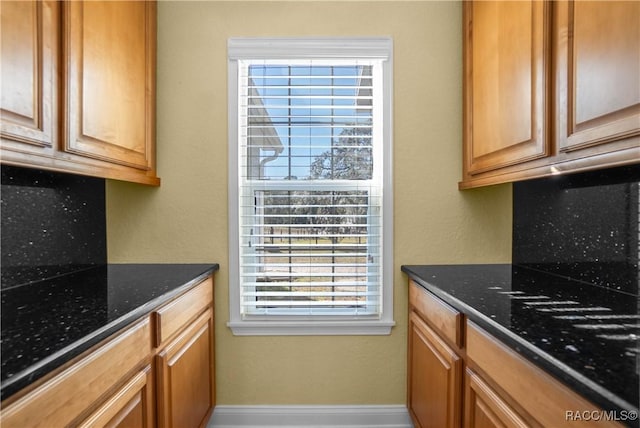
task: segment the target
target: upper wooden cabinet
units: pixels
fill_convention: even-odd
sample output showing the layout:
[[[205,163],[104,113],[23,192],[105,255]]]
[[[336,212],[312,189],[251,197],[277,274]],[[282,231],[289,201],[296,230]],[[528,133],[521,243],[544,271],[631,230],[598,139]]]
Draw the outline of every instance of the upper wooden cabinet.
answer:
[[[463,178],[459,187],[466,188],[546,176],[554,174],[617,166],[640,162],[640,18],[640,3],[624,1],[555,1],[509,2],[464,2],[464,125]]]
[[[66,27],[64,42],[66,57],[65,96],[66,118],[65,151],[105,160],[145,170],[152,167],[153,131],[155,101],[153,93],[155,60],[155,4],[151,2],[132,1],[128,2],[87,1],[83,2],[69,2],[65,9],[64,20]]]
[[[3,149],[7,143],[13,148],[35,153],[51,153],[51,148],[58,142],[57,75],[58,42],[59,38],[57,22],[59,17],[59,3],[51,1],[3,1],[0,8],[0,50],[2,66],[0,70],[1,116],[0,128],[3,141]]]
[[[467,174],[475,174],[548,155],[547,116],[547,78],[549,11],[549,3],[538,1],[505,2],[499,1],[465,2],[465,71],[465,133],[466,137],[465,158],[465,169]]]
[[[152,1],[80,1],[66,2],[46,1],[24,2],[3,1],[0,9],[2,22],[2,125],[1,154],[3,163],[157,185],[155,165],[155,83],[156,3]]]
[[[611,1],[603,2],[557,2],[557,97],[556,101],[558,118],[557,139],[560,151],[567,152],[640,135],[640,1]]]

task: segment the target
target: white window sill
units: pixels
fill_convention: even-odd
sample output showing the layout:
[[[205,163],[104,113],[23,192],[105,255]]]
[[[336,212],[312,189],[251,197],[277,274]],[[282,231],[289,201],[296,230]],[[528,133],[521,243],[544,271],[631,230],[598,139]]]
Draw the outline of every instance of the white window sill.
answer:
[[[389,335],[396,322],[381,321],[378,320],[374,321],[250,321],[228,322],[227,325],[236,336],[286,336],[319,335]]]

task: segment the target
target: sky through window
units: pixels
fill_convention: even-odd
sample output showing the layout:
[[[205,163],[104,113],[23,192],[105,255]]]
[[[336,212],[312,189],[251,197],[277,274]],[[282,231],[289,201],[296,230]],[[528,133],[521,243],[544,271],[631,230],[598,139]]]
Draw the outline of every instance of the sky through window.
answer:
[[[259,169],[249,173],[250,177],[270,180],[277,179],[370,179],[364,171],[372,171],[365,165],[371,163],[372,113],[372,79],[370,66],[349,65],[268,65],[249,65],[248,72],[249,98],[249,145],[260,149],[251,155],[260,158],[254,159],[253,166],[260,165]],[[360,170],[354,175],[348,176],[350,170]]]

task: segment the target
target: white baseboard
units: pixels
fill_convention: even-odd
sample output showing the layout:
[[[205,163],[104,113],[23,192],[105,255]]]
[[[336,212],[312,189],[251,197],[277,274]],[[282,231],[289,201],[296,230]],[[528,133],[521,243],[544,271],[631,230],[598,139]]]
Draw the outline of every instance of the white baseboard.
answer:
[[[339,428],[413,428],[406,406],[402,405],[386,405],[378,406],[374,405],[318,406],[246,406],[218,405],[215,409],[206,428],[260,428],[283,427],[318,428],[322,427]]]

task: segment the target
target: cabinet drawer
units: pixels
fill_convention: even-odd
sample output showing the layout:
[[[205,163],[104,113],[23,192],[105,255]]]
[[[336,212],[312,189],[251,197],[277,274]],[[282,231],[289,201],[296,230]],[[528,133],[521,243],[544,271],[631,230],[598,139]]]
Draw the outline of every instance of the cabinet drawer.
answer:
[[[133,426],[141,428],[150,428],[154,426],[153,407],[153,399],[151,366],[148,365],[135,374],[122,386],[104,403],[87,418],[77,425],[77,428],[108,427],[128,427]]]
[[[105,392],[112,388],[138,363],[150,355],[150,329],[149,318],[145,319],[119,335],[28,394],[9,406],[3,409],[0,423],[1,427],[42,427],[65,426],[97,401]]]
[[[462,347],[462,314],[448,305],[416,283],[410,279],[409,296],[409,300],[410,304],[418,314],[439,330],[439,333],[460,347]]]
[[[213,279],[209,277],[199,284],[160,309],[155,312],[155,326],[156,330],[155,339],[155,346],[158,346],[180,330],[188,321],[194,318],[213,302]]]
[[[473,428],[482,426],[483,421],[494,421],[496,426],[501,426],[519,428],[527,428],[532,426],[512,406],[502,399],[499,393],[492,388],[477,374],[472,369],[466,368],[465,384],[466,394],[465,399],[466,407],[465,414],[466,426]]]
[[[536,419],[541,426],[570,427],[577,423],[566,418],[567,411],[574,410],[596,414],[600,409],[569,389],[551,376],[525,359],[471,322],[467,321],[466,336],[467,356],[472,367],[477,367],[487,375],[486,379],[491,381],[507,393],[511,400],[515,402]],[[620,425],[613,421],[608,421],[603,417],[601,421],[594,419],[588,422],[589,426],[600,427],[616,427]]]

